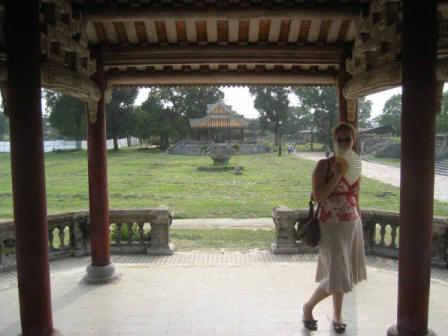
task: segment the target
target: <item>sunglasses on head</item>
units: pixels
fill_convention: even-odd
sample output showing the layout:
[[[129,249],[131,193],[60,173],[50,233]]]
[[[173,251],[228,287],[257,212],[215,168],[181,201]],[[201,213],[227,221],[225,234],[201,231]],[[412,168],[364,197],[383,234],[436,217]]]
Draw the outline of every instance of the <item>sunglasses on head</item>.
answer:
[[[348,143],[352,141],[353,140],[349,137],[345,138],[338,138],[335,140],[339,143],[345,142]]]

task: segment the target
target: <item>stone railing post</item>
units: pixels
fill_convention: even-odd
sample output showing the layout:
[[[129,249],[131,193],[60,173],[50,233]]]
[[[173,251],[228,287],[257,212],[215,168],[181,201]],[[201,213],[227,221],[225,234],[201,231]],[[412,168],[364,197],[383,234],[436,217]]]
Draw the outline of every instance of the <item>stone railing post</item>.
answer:
[[[88,212],[74,212],[72,219],[72,229],[70,233],[71,246],[73,250],[72,252],[73,256],[79,256],[88,255],[90,252],[90,228],[89,217]]]
[[[292,210],[284,206],[280,205],[273,208],[272,216],[275,224],[275,239],[273,244],[271,248],[273,254],[287,254],[298,253],[299,249],[296,243],[295,230],[295,224],[298,220],[298,216],[295,210]]]
[[[169,208],[160,208],[156,209],[152,209],[149,214],[149,220],[151,227],[151,242],[150,246],[147,250],[147,254],[164,255],[169,255],[173,254],[173,247],[170,241],[170,227],[172,222],[172,218],[174,213],[173,209]]]

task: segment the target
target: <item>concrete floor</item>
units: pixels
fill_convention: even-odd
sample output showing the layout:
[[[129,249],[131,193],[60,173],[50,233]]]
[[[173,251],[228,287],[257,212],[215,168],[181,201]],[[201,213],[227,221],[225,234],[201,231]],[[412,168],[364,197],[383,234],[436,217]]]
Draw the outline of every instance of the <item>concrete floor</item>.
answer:
[[[51,278],[54,326],[65,335],[195,335],[240,335],[244,336],[257,335],[335,335],[331,327],[332,311],[331,299],[324,301],[315,309],[315,316],[319,321],[319,331],[311,333],[304,329],[301,323],[301,306],[315,288],[314,278],[316,263],[316,255],[273,256],[269,251],[257,251],[202,250],[177,252],[172,256],[113,256],[119,279],[106,285],[88,285],[82,281],[89,257],[74,258],[51,262]],[[343,315],[348,325],[345,335],[377,336],[386,334],[387,329],[396,322],[397,282],[397,261],[368,256],[368,280],[357,285],[354,291],[345,297]],[[17,284],[15,272],[0,274],[0,335],[10,336],[20,334],[20,329]],[[448,334],[448,270],[434,269],[432,273],[429,318],[429,327],[440,336]]]

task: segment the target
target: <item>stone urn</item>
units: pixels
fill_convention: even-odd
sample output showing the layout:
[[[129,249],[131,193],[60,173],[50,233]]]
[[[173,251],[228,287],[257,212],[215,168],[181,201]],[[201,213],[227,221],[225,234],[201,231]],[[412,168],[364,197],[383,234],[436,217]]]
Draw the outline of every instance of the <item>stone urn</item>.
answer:
[[[233,149],[230,144],[226,143],[212,143],[209,148],[208,152],[207,153],[212,159],[214,161],[214,165],[227,165],[234,152]]]

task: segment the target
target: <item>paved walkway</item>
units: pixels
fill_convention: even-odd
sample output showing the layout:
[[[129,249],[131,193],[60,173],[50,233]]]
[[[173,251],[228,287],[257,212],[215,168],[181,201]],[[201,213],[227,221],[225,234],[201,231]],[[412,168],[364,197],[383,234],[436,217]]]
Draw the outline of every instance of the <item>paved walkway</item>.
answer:
[[[363,160],[362,175],[400,188],[400,168],[392,166]],[[443,201],[448,201],[448,176],[435,174],[435,179],[434,198]],[[311,160],[317,161],[325,157],[323,152],[301,152],[296,154],[300,157]]]
[[[298,255],[276,256],[267,251],[215,251],[201,251],[177,252],[172,256],[158,256],[136,255],[112,256],[119,279],[107,285],[88,285],[82,281],[90,257],[73,258],[51,262],[51,279],[54,326],[66,336],[117,335],[222,336],[305,335],[335,335],[331,328],[332,310],[331,300],[325,300],[315,309],[315,316],[319,321],[319,331],[311,333],[304,329],[300,322],[301,306],[315,288],[314,278],[316,263],[316,255]],[[343,317],[348,324],[347,336],[371,336],[386,335],[387,328],[396,322],[397,282],[397,261],[368,256],[368,281],[360,283],[344,299]],[[0,274],[0,302],[5,303],[0,305],[0,336],[16,336],[20,331],[17,283],[15,272]],[[432,269],[429,313],[429,325],[439,336],[448,330],[448,270]]]

